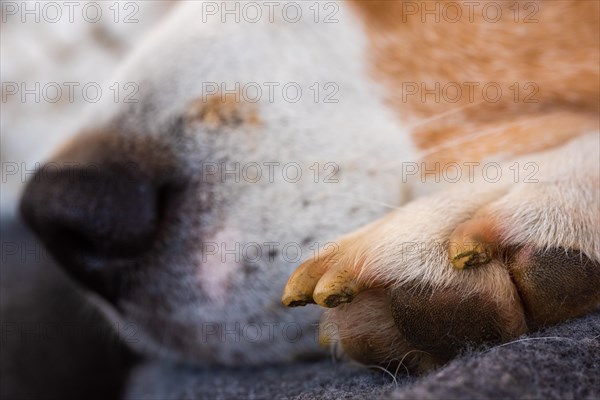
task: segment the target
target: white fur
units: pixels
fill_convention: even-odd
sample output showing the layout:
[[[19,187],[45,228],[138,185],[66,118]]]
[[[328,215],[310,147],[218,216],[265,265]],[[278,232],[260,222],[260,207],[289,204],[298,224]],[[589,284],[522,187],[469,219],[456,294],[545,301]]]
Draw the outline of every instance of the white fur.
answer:
[[[152,352],[195,362],[213,361],[230,364],[285,360],[317,348],[313,332],[320,311],[314,308],[289,312],[281,306],[279,298],[287,277],[300,261],[310,255],[315,242],[322,244],[385,213],[389,205],[398,206],[408,197],[396,172],[384,167],[410,154],[412,149],[406,133],[383,103],[381,89],[369,78],[366,37],[358,20],[341,4],[337,24],[314,23],[306,2],[302,4],[305,17],[295,24],[280,18],[272,23],[265,19],[257,23],[222,23],[217,17],[200,24],[202,2],[185,2],[155,30],[118,70],[111,81],[139,83],[140,104],[115,104],[109,99],[92,106],[81,120],[81,129],[87,131],[114,130],[116,120],[118,133],[161,140],[173,148],[181,161],[182,172],[191,177],[200,176],[202,163],[226,160],[243,164],[253,162],[299,163],[304,178],[295,184],[285,181],[277,169],[274,182],[247,183],[219,182],[212,193],[215,209],[203,214],[193,211],[194,200],[203,194],[201,184],[191,192],[186,208],[181,210],[181,227],[171,240],[179,245],[177,251],[169,244],[146,268],[151,277],[128,298],[122,300],[123,317],[140,325],[140,346]],[[260,126],[254,131],[246,127],[222,127],[215,130],[197,123],[188,123],[176,137],[170,135],[176,122],[203,93],[203,82],[226,82],[230,89],[235,83],[296,82],[305,92],[298,103],[286,102],[278,94],[272,103],[264,96],[257,104]],[[294,262],[283,260],[281,254],[272,262],[263,257],[257,264],[258,271],[245,278],[240,263],[228,258],[223,262],[213,255],[204,263],[200,242],[224,242],[229,249],[236,244],[278,242],[280,251],[285,244],[300,244],[303,256]],[[299,323],[304,335],[297,341],[286,340],[281,334],[272,339],[264,336],[257,342],[201,338],[203,323],[216,323],[227,329],[252,322],[286,324]],[[339,86],[338,104],[315,103],[309,87],[314,83],[333,82]],[[323,183],[323,169],[318,183],[314,183],[311,165],[332,162],[339,166],[338,183]],[[160,311],[147,294],[161,292]]]

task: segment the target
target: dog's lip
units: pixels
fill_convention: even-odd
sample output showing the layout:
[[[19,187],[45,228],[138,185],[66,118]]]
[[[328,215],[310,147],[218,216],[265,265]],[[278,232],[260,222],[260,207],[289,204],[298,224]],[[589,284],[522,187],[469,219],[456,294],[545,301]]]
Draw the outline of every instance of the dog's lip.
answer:
[[[134,258],[126,258],[126,257],[107,259],[88,254],[81,252],[73,252],[65,257],[59,257],[52,255],[63,268],[61,268],[74,282],[78,286],[87,292],[101,297],[113,305],[117,305],[119,299],[126,291],[126,284],[127,274],[123,271],[138,267],[144,261]],[[80,267],[83,264],[84,268]]]

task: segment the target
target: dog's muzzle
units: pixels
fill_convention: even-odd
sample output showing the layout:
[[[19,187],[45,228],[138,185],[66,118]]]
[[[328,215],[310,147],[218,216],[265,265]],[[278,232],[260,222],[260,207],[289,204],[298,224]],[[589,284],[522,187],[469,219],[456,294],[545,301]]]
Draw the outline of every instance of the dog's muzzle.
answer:
[[[99,143],[87,143],[94,146],[94,154],[110,154],[84,163],[49,163],[39,170],[26,187],[21,204],[21,211],[25,220],[68,274],[90,289],[94,290],[114,303],[122,289],[124,273],[130,273],[135,268],[141,268],[143,259],[152,248],[164,225],[166,209],[173,192],[173,187],[164,177],[160,177],[147,166],[154,161],[149,154],[144,161],[138,154],[134,163],[131,154],[124,154],[123,149],[107,148]]]

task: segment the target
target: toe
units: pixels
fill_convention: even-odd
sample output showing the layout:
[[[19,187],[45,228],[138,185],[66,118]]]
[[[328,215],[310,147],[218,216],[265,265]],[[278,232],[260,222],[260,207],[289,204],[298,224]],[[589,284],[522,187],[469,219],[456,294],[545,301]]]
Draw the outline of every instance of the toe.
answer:
[[[282,297],[282,303],[287,307],[303,306],[307,304],[315,303],[313,297],[313,293],[318,282],[327,271],[329,266],[334,260],[335,255],[337,251],[337,246],[331,244],[328,249],[327,245],[321,252],[321,255],[310,259],[301,264],[290,277],[284,289]]]
[[[458,225],[450,235],[448,251],[450,261],[455,269],[464,269],[476,267],[486,264],[491,261],[496,252],[498,245],[499,237],[496,221],[491,218],[481,217],[469,220]]]
[[[570,318],[577,317],[593,310],[600,304],[600,263],[577,250],[560,248],[537,249],[532,246],[524,246],[517,249],[511,256],[508,262],[508,267],[514,282],[517,287],[527,313],[530,326],[534,329],[554,324]]]
[[[323,307],[330,308],[336,307],[341,304],[351,302],[359,291],[359,286],[355,280],[356,275],[352,266],[346,266],[336,265],[328,270],[321,278],[317,284],[314,291],[313,296],[314,301]]]

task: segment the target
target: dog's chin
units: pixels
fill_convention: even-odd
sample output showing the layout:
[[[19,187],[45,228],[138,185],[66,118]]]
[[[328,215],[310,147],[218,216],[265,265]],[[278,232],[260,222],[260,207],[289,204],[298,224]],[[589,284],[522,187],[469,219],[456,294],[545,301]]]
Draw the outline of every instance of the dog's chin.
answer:
[[[147,355],[158,354],[166,350],[159,350],[160,346],[152,340],[150,336],[146,335],[140,325],[132,321],[120,312],[103,297],[91,291],[86,290],[85,295],[90,304],[98,310],[105,319],[112,331],[115,338],[123,342],[138,353],[142,355]],[[178,358],[174,352],[170,358],[176,359]]]
[[[154,310],[140,308],[135,304],[128,302],[119,303],[116,307],[94,292],[87,292],[87,296],[91,304],[105,317],[113,331],[115,338],[123,342],[138,354],[148,359],[157,359],[199,367],[215,366],[234,367],[241,365],[260,365],[324,357],[326,353],[316,340],[320,311],[316,308],[301,309],[295,319],[285,318],[276,310],[266,309],[256,315],[257,321],[244,323],[238,321],[248,321],[248,315],[228,315],[226,321],[221,313],[215,315],[205,321],[192,316],[184,321],[171,316],[161,315]],[[257,332],[260,332],[261,340],[256,340]],[[202,308],[211,308],[205,304]]]
[[[137,353],[142,356],[150,358],[158,358],[168,360],[175,362],[184,362],[196,364],[202,364],[201,360],[197,359],[190,359],[182,349],[173,349],[166,346],[156,339],[154,335],[149,333],[148,327],[130,317],[125,313],[120,311],[103,297],[91,291],[86,291],[86,296],[91,305],[97,309],[106,320],[115,338],[124,343]]]

